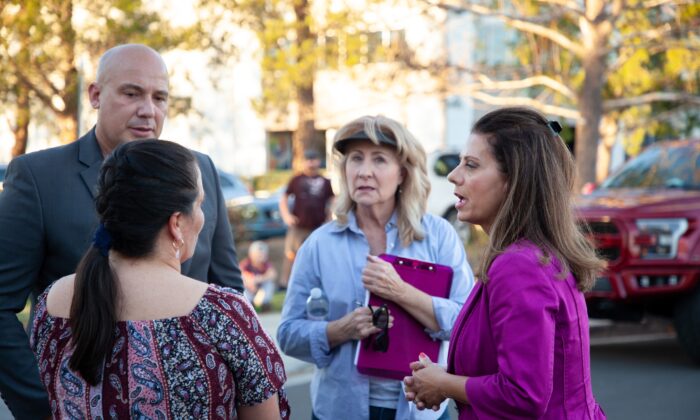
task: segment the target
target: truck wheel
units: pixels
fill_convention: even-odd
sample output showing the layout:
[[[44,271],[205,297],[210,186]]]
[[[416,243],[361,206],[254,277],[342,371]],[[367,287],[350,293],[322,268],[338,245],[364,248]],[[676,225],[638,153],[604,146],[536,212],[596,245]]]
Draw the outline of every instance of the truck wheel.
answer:
[[[683,298],[676,304],[674,318],[674,323],[679,341],[681,345],[694,362],[700,364],[700,287],[698,287],[688,295]]]

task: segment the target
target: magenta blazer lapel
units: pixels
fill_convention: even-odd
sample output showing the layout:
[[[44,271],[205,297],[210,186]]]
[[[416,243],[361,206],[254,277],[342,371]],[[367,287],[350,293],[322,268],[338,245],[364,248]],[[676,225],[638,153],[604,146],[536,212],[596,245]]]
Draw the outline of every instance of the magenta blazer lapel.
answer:
[[[469,296],[467,301],[462,308],[452,329],[451,334],[448,356],[448,372],[454,372],[454,360],[459,333],[463,328],[464,324],[475,307],[477,301],[479,301],[483,287],[483,282],[477,281]]]

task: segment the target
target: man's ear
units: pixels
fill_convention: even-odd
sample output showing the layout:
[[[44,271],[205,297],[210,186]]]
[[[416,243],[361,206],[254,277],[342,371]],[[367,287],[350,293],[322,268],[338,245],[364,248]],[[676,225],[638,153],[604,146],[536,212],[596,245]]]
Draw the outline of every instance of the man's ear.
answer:
[[[99,100],[100,92],[101,94],[99,85],[95,82],[91,82],[88,88],[88,91],[90,103],[93,109],[99,109],[100,102]]]

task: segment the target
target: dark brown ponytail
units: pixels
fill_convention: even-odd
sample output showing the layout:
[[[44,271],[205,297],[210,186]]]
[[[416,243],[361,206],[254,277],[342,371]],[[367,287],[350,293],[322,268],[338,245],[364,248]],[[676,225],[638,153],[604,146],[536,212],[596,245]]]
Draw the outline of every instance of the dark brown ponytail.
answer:
[[[80,374],[91,386],[101,382],[101,370],[106,357],[111,353],[118,314],[119,284],[109,262],[109,252],[116,252],[125,257],[134,258],[147,257],[153,252],[158,234],[175,211],[190,215],[198,193],[196,162],[192,153],[187,149],[173,142],[152,139],[131,141],[120,146],[104,161],[98,180],[98,195],[96,199],[96,210],[101,223],[95,235],[92,245],[84,255],[77,268],[70,314],[70,322],[74,351],[69,361],[69,367]]]

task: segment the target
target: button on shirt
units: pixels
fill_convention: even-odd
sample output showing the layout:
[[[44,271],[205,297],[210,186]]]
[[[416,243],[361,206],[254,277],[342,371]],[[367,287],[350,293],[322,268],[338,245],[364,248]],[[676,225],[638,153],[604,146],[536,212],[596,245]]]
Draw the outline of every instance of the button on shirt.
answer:
[[[358,302],[364,302],[366,292],[361,281],[361,274],[366,264],[366,258],[369,253],[369,244],[363,232],[359,229],[354,212],[349,212],[346,226],[333,220],[313,232],[297,253],[292,272],[277,337],[281,349],[288,355],[314,364],[316,368],[311,385],[312,406],[315,415],[321,419],[339,418],[352,419],[369,419],[369,377],[358,373],[354,363],[357,340],[350,340],[330,350],[326,330],[328,321],[340,319],[355,308]],[[395,212],[386,226],[387,242],[386,253],[450,266],[454,273],[449,299],[432,297],[436,319],[442,330],[428,332],[434,339],[449,340],[450,333],[459,312],[474,284],[473,274],[468,264],[464,247],[452,226],[442,218],[428,214],[423,216],[421,223],[426,234],[424,239],[403,246],[399,238]],[[306,301],[313,287],[321,288],[329,301],[329,313],[326,321],[313,321],[306,318]],[[408,419],[408,403],[400,394],[397,409],[397,419]]]

